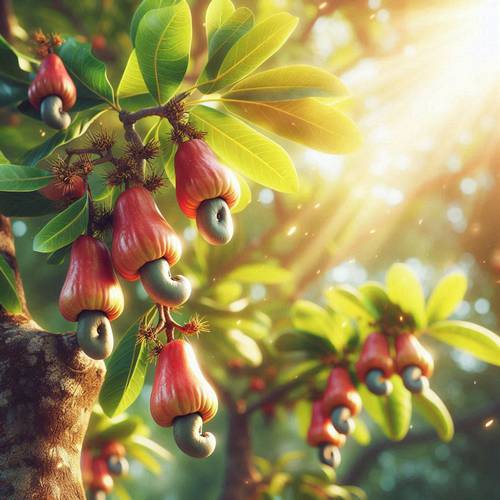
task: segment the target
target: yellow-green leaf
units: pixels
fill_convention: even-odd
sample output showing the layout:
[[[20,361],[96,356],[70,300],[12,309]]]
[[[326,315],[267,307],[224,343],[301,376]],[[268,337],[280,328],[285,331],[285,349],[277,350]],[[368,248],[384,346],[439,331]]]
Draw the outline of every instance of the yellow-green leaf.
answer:
[[[0,255],[0,305],[7,311],[11,313],[20,313],[22,310],[21,304],[18,297],[15,280],[15,276],[13,271],[6,261],[4,256]]]
[[[467,278],[461,273],[456,272],[448,275],[441,279],[434,289],[427,303],[427,320],[429,324],[446,319],[451,315],[463,299],[467,289]]]
[[[428,328],[427,332],[433,337],[454,347],[465,351],[477,358],[493,365],[500,366],[500,337],[491,331],[479,325],[464,321],[441,321],[433,324]]]
[[[240,175],[236,173],[240,186],[240,198],[236,206],[231,209],[231,213],[238,213],[242,211],[251,203],[252,199],[252,193],[250,188],[246,180]]]
[[[367,322],[372,322],[375,318],[374,311],[371,311],[360,292],[356,288],[346,285],[342,285],[326,290],[325,295],[331,308],[350,317]]]
[[[418,278],[412,270],[405,264],[398,263],[391,266],[386,276],[386,284],[388,296],[392,302],[400,306],[403,311],[411,315],[414,319],[417,326],[421,328],[426,326],[426,322],[425,301],[422,286]]]
[[[348,153],[357,149],[361,143],[361,135],[353,120],[330,105],[325,104],[316,99],[311,98],[286,101],[257,101],[230,99],[224,97],[222,100],[227,109],[253,123],[276,134],[319,151],[332,154],[341,153]]]
[[[146,94],[150,93],[149,92],[143,77],[138,62],[135,48],[130,54],[124,71],[117,89],[117,97],[122,98]]]
[[[416,409],[435,429],[439,437],[442,441],[449,442],[453,438],[454,432],[454,426],[452,418],[446,406],[436,393],[429,388],[422,393],[413,395],[413,402]]]
[[[201,92],[210,93],[227,86],[243,78],[252,72],[282,47],[295,28],[298,22],[297,18],[287,13],[278,13],[259,23],[251,30],[238,40],[226,55],[215,78],[199,87]]]
[[[266,101],[302,99],[309,97],[325,97],[332,98],[328,102],[333,103],[336,99],[340,100],[349,97],[349,91],[342,81],[330,73],[317,67],[306,65],[291,65],[272,69],[252,75],[239,82],[223,96],[228,99],[259,101]]]
[[[191,122],[200,130],[206,133],[205,139],[220,158],[225,164],[254,181],[260,184],[282,192],[295,192],[298,186],[297,174],[289,156],[283,148],[236,118],[206,106],[197,106],[190,111]]]
[[[227,278],[235,281],[239,281],[245,283],[251,283],[278,284],[286,282],[290,279],[290,271],[271,263],[259,263],[255,264],[249,264],[239,267],[230,273]]]
[[[207,9],[205,19],[205,25],[207,36],[207,40],[210,42],[212,36],[225,22],[231,15],[235,9],[234,5],[231,0],[212,0]]]

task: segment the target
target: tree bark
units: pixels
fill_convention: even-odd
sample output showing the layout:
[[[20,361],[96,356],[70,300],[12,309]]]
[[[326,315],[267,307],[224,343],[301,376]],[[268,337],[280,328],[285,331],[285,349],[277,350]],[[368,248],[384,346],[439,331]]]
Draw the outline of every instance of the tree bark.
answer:
[[[0,254],[4,256],[16,275],[18,294],[23,305],[23,313],[16,315],[9,314],[0,307],[0,498],[19,499],[85,499],[80,472],[80,452],[90,415],[104,378],[105,366],[103,362],[90,359],[80,350],[74,333],[60,334],[45,332],[30,318],[15,257],[14,245],[8,219],[0,215]]]
[[[225,478],[221,500],[255,500],[258,496],[259,475],[254,466],[252,459],[252,452],[250,432],[250,417],[246,414],[235,411],[230,413],[226,459]]]

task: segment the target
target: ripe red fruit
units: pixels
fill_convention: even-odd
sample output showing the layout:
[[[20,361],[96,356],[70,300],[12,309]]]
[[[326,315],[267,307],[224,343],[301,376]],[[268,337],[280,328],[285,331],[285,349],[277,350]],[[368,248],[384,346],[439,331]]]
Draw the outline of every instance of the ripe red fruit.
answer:
[[[90,484],[90,489],[97,491],[102,491],[108,494],[112,491],[114,483],[113,479],[108,470],[106,461],[102,458],[98,457],[93,460],[92,467],[92,480]]]
[[[339,448],[343,446],[346,440],[345,436],[337,432],[329,418],[323,413],[323,400],[318,400],[313,402],[312,409],[312,414],[307,436],[307,441],[310,446],[314,447],[318,447],[320,460],[324,464],[336,467],[340,464],[340,455]]]
[[[397,371],[402,378],[405,386],[410,392],[419,393],[423,391],[428,385],[428,380],[432,375],[434,367],[433,359],[429,352],[423,347],[415,336],[409,333],[402,333],[397,336],[395,341],[396,353],[396,367]]]
[[[69,75],[60,57],[53,53],[46,56],[42,62],[34,79],[29,86],[28,93],[29,100],[35,109],[39,110],[42,102],[46,97],[55,95],[61,98],[64,111],[71,109],[76,102],[77,96],[77,91],[73,81]]]
[[[249,384],[249,387],[251,391],[256,392],[262,392],[266,387],[266,382],[260,377],[251,377]]]
[[[356,365],[357,374],[359,379],[364,382],[370,391],[378,395],[388,395],[392,390],[392,383],[388,380],[394,372],[393,362],[390,356],[389,344],[387,339],[383,333],[376,332],[369,335],[365,340],[360,357]]]
[[[98,52],[102,51],[106,49],[107,43],[106,38],[101,34],[97,34],[92,37],[91,42],[92,50]]]
[[[86,183],[82,177],[78,176],[72,176],[68,183],[55,180],[39,190],[40,194],[50,200],[56,201],[64,199],[70,200],[82,198],[86,190]]]
[[[68,127],[71,122],[71,119],[67,111],[73,107],[76,102],[77,96],[77,91],[73,81],[66,70],[63,62],[58,55],[51,53],[44,58],[34,79],[30,85],[28,91],[28,97],[30,102],[36,110],[40,110],[42,120],[48,125],[57,129],[63,129]]]
[[[230,240],[233,234],[233,225],[229,209],[236,205],[240,196],[240,187],[236,176],[228,169],[220,164],[210,147],[202,139],[193,139],[179,144],[175,157],[176,187],[176,194],[179,207],[190,218],[196,218],[198,228],[203,237],[211,244],[225,244]]]
[[[66,278],[59,297],[59,307],[62,315],[69,321],[78,321],[77,337],[81,347],[89,356],[95,359],[103,359],[111,353],[113,345],[113,337],[109,322],[120,316],[124,307],[124,297],[119,283],[113,271],[109,253],[104,243],[89,236],[80,236],[72,245],[70,262]]]
[[[157,424],[164,427],[174,426],[174,437],[181,450],[192,456],[201,458],[210,455],[215,447],[215,438],[211,433],[201,433],[201,424],[210,420],[215,416],[218,408],[218,402],[216,394],[203,375],[191,346],[183,340],[175,340],[166,344],[159,355],[150,400],[151,415]]]
[[[113,226],[112,259],[115,268],[121,276],[130,281],[137,280],[140,276],[145,289],[154,301],[168,307],[173,307],[183,304],[189,297],[191,288],[188,280],[181,276],[172,277],[170,273],[170,267],[176,264],[180,258],[182,250],[180,240],[172,228],[167,222],[159,210],[150,192],[143,187],[134,187],[127,190],[120,195],[115,206],[113,214]]]
[[[324,415],[332,419],[333,425],[337,431],[343,434],[350,434],[354,429],[354,424],[353,417],[359,414],[362,408],[361,398],[351,380],[350,374],[346,368],[340,367],[334,367],[330,373],[322,401],[322,407]]]
[[[101,456],[107,458],[114,455],[120,458],[125,457],[126,453],[126,449],[124,445],[117,441],[110,441],[104,445],[101,449]]]

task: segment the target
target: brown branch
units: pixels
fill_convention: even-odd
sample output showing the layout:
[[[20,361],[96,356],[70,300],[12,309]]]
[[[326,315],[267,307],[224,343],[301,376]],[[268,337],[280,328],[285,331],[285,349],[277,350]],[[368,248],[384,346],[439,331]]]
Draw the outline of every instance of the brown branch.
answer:
[[[423,443],[437,440],[437,436],[433,428],[425,431],[417,433],[411,433],[402,441],[394,441],[386,440],[380,441],[369,447],[360,453],[345,475],[341,477],[342,484],[358,484],[363,477],[377,461],[377,457],[383,452],[387,450],[398,450],[414,445],[419,445]],[[474,413],[470,414],[455,421],[455,429],[456,433],[463,433],[467,434],[476,432],[482,429],[481,425],[487,417],[500,416],[500,400],[480,409]]]
[[[13,12],[11,0],[0,0],[0,33],[8,42],[12,42],[12,26]]]

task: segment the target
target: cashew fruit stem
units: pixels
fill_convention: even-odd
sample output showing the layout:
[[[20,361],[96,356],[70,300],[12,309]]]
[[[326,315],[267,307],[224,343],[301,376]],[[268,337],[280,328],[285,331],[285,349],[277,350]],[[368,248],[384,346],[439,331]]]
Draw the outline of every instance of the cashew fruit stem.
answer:
[[[179,449],[188,455],[197,458],[204,458],[210,456],[216,448],[216,440],[214,435],[208,432],[203,432],[202,428],[203,424],[203,420],[199,413],[193,413],[187,415],[176,417],[173,423],[173,428],[174,438]]]
[[[91,358],[98,360],[106,359],[111,353],[113,349],[113,335],[111,326],[108,317],[101,311],[82,311],[78,317],[77,336],[78,343],[83,351]]]
[[[167,307],[175,307],[179,306],[187,301],[191,294],[191,285],[188,279],[181,275],[176,276],[172,276],[170,272],[170,267],[166,259],[162,258],[157,260],[149,262],[142,267],[139,271],[142,283],[147,293],[155,302]]]
[[[391,382],[385,378],[382,370],[376,369],[371,369],[366,375],[365,379],[365,383],[368,389],[374,394],[380,396],[385,396],[389,395],[392,391],[393,387]]]
[[[71,123],[71,117],[68,112],[63,111],[63,104],[62,100],[59,96],[54,95],[45,97],[42,101],[40,107],[41,118],[44,123],[50,127],[56,129],[67,129]]]
[[[422,393],[429,385],[427,377],[423,376],[421,368],[415,365],[411,365],[404,368],[402,375],[403,382],[408,391],[415,393]]]
[[[341,461],[341,456],[339,448],[331,444],[323,443],[318,446],[318,454],[320,462],[331,467],[335,469],[340,465]]]
[[[196,221],[198,229],[203,238],[209,243],[213,245],[223,245],[227,243],[232,239],[234,232],[234,228],[231,214],[228,206],[225,200],[221,198],[215,198],[202,201],[196,212]]]
[[[347,435],[353,432],[355,427],[355,424],[350,411],[346,406],[338,406],[332,411],[331,416],[331,420],[333,425],[338,432],[342,434]]]

